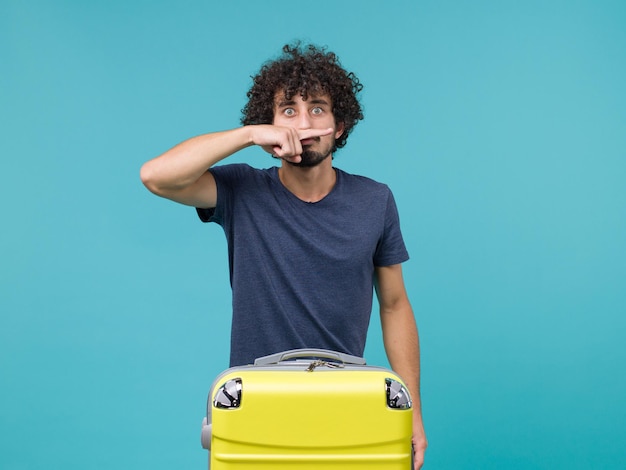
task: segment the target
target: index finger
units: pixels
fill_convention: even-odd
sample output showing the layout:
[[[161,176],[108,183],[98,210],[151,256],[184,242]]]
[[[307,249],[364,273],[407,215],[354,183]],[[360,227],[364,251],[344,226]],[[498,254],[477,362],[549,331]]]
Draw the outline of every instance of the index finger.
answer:
[[[315,137],[319,137],[332,134],[335,130],[331,127],[332,128],[320,129],[313,129],[299,130],[297,131],[299,140],[301,141],[310,138]]]

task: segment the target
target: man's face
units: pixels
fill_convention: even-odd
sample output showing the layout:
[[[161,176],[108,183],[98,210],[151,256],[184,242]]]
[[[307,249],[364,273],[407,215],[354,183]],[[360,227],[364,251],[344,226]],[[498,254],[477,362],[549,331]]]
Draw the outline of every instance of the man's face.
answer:
[[[287,100],[282,91],[276,94],[274,102],[274,125],[290,127],[300,130],[334,128],[335,132],[327,136],[317,137],[301,141],[303,147],[302,160],[298,163],[289,162],[294,166],[307,167],[316,166],[330,156],[335,144],[335,139],[339,137],[343,131],[343,124],[336,125],[332,109],[332,101],[329,95],[325,94],[317,95],[310,95],[306,101],[298,94]]]

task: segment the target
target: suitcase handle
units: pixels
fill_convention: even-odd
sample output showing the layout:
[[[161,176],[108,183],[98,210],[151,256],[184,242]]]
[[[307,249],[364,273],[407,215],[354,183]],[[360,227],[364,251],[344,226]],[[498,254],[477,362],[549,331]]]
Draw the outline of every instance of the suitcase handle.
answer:
[[[254,365],[269,365],[292,359],[305,358],[320,358],[329,359],[346,364],[365,365],[366,363],[364,358],[326,349],[293,349],[258,358],[254,361]]]

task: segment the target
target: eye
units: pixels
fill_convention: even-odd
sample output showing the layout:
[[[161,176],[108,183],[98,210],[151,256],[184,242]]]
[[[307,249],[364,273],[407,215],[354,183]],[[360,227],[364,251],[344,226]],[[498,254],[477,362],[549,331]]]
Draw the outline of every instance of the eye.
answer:
[[[319,115],[323,113],[323,109],[320,107],[316,107],[312,109],[311,112],[314,115]]]
[[[282,112],[287,116],[294,116],[295,114],[295,110],[292,108],[287,108]]]

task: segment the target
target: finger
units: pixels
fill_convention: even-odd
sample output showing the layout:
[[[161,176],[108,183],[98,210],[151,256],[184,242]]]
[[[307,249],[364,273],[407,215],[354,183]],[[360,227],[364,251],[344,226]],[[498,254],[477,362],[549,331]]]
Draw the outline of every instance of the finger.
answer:
[[[283,160],[284,160],[291,163],[297,163],[301,162],[302,158],[300,155],[296,155],[298,156],[295,156],[287,158],[283,158]]]
[[[277,157],[276,152],[276,148],[273,146],[267,145],[261,146],[261,148],[269,154],[274,157]]]
[[[251,126],[254,132],[252,137],[252,141],[263,148],[267,152],[275,155],[279,157],[289,156],[301,152],[300,147],[299,139],[296,129],[286,127],[268,126],[260,125],[258,126]]]
[[[272,156],[279,159],[284,160],[288,162],[295,163],[299,163],[302,159],[301,155],[280,156],[272,152]]]
[[[334,132],[334,128],[329,128],[325,129],[309,129],[296,131],[298,132],[298,137],[299,141],[314,137],[319,137],[329,135]]]
[[[283,146],[284,147],[276,146],[273,148],[271,153],[274,157],[282,159],[290,162],[297,163],[301,161],[302,147],[299,141],[297,140],[295,141]]]
[[[299,163],[302,159],[301,154],[293,155],[289,154],[291,155],[287,155],[280,157],[278,157],[286,161],[294,163]]]
[[[302,145],[299,138],[298,132],[294,129],[290,129],[287,140],[285,144],[281,149],[281,157],[291,161],[298,161],[301,159],[302,149]]]
[[[289,129],[289,146],[285,149],[285,157],[294,157],[302,153],[302,147],[300,144],[300,140],[298,137],[298,132],[294,129]]]
[[[424,452],[419,450],[416,450],[414,454],[414,469],[417,470],[421,469],[423,465],[424,461]]]

